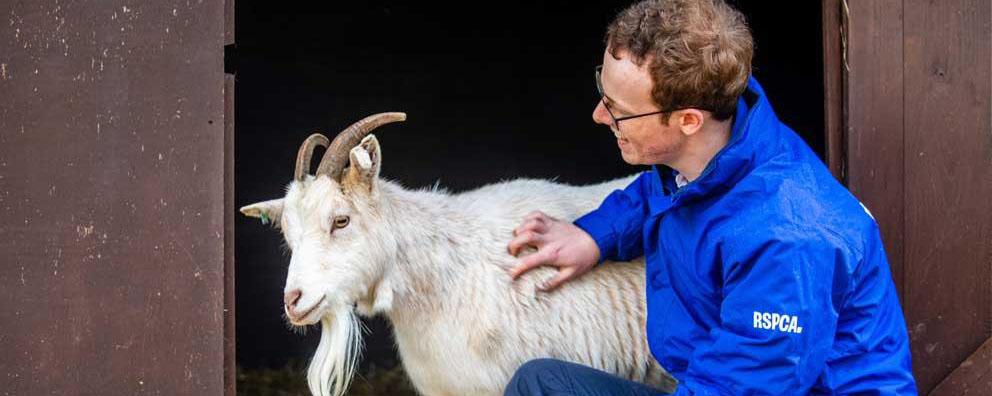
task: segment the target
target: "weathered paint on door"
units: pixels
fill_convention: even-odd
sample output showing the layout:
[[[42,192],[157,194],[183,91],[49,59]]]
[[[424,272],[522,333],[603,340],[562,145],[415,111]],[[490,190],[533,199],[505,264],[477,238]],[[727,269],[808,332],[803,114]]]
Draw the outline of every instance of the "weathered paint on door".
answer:
[[[127,2],[42,0],[6,2],[0,23],[0,264],[0,393],[16,395],[182,395],[222,394],[225,387],[224,369],[225,219],[230,204],[225,202],[225,161],[230,154],[225,138],[225,92],[223,60],[225,5],[222,1],[179,1]]]

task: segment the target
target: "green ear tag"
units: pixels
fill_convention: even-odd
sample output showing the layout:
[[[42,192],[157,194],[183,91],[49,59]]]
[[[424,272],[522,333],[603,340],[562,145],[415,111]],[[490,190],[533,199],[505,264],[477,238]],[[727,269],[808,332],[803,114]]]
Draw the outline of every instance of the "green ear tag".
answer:
[[[263,225],[265,225],[269,224],[270,220],[267,214],[268,213],[262,212],[261,215],[261,221]]]

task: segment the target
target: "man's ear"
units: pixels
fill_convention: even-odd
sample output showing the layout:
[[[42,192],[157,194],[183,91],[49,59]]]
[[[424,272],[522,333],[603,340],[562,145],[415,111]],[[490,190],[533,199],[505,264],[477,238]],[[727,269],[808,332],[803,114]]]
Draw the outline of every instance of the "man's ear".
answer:
[[[381,163],[381,152],[379,143],[374,135],[370,134],[363,139],[360,144],[351,149],[349,154],[350,160],[349,166],[345,171],[342,185],[347,189],[352,190],[359,190],[372,193],[376,192],[377,184],[377,179],[379,174]]]
[[[283,210],[283,206],[284,198],[277,199],[259,202],[241,207],[240,210],[244,215],[251,217],[260,218],[263,224],[267,224],[271,222],[276,225],[279,224]]]
[[[676,125],[685,136],[689,136],[693,135],[702,129],[705,120],[703,112],[696,109],[691,108],[685,109],[679,111],[676,117],[672,117],[676,123]]]

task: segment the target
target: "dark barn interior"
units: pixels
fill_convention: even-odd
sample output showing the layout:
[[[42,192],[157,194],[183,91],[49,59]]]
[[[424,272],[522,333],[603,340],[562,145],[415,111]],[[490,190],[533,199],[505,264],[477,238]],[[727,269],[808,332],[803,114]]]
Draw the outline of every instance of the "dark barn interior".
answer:
[[[439,182],[455,193],[512,177],[556,178],[564,183],[583,184],[630,174],[640,169],[623,163],[609,129],[593,123],[590,114],[598,99],[593,82],[593,67],[602,62],[602,35],[610,19],[630,2],[506,2],[462,4],[405,4],[381,1],[284,3],[238,1],[236,12],[237,44],[228,50],[227,69],[236,73],[236,119],[235,206],[280,197],[292,176],[295,153],[302,140],[316,129],[330,135],[365,115],[385,111],[405,111],[409,121],[381,128],[376,134],[384,150],[383,176],[415,188]],[[755,75],[766,89],[778,114],[823,157],[823,58],[820,2],[770,2],[739,0],[734,2],[746,15],[756,40]],[[289,329],[282,318],[282,293],[288,261],[279,232],[250,219],[236,218],[237,364],[244,369],[282,368],[292,361],[307,361],[316,346],[318,331],[301,335]],[[398,363],[386,322],[370,319],[363,367],[392,367]]]

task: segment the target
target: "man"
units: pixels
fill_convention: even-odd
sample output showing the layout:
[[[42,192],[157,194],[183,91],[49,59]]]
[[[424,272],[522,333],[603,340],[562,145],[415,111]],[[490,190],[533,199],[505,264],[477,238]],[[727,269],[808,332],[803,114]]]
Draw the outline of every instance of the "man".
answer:
[[[676,395],[801,394],[916,394],[905,325],[876,224],[865,208],[831,176],[817,157],[795,133],[777,119],[760,85],[750,77],[753,41],[741,14],[719,0],[660,0],[639,2],[620,14],[608,28],[603,64],[596,74],[602,96],[593,113],[593,120],[612,129],[625,162],[654,166],[624,190],[612,193],[597,209],[571,224],[536,212],[525,219],[507,248],[515,255],[526,245],[538,248],[511,271],[514,278],[539,265],[557,266],[559,272],[544,288],[551,290],[606,260],[623,261],[646,256],[647,336],[653,356],[680,381]],[[610,394],[654,394],[654,389],[586,367],[544,358],[522,365],[506,389],[507,395]]]

